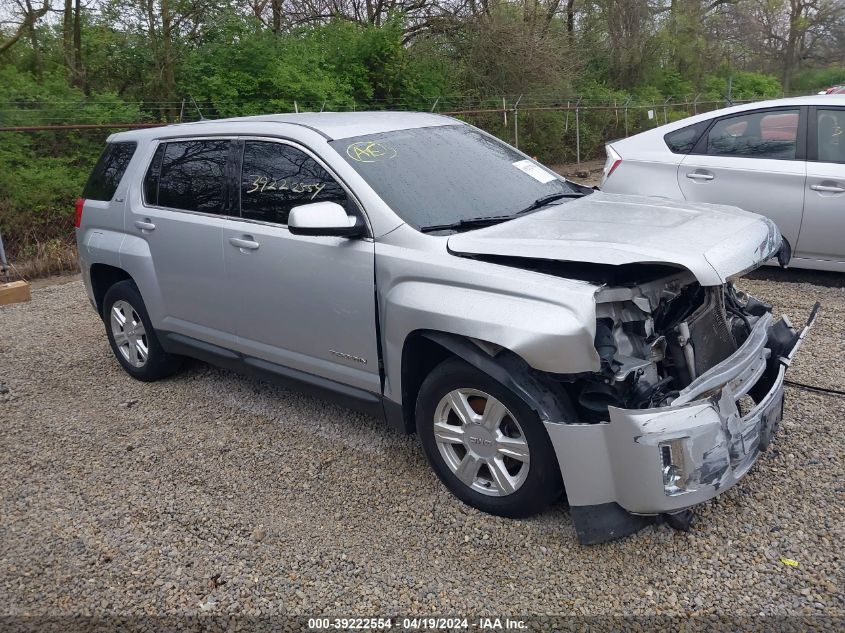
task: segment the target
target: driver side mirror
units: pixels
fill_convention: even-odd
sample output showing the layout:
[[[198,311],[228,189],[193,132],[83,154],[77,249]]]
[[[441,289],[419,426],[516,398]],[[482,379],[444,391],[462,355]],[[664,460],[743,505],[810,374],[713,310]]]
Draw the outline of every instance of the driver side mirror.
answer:
[[[349,216],[342,206],[334,202],[315,202],[291,208],[288,220],[288,228],[291,234],[310,236],[333,236],[350,238],[363,236],[365,232],[364,227],[355,217]]]

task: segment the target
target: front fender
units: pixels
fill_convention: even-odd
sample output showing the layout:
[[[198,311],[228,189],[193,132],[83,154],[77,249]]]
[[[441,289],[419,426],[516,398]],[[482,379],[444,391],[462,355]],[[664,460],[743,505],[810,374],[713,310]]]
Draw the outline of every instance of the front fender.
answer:
[[[595,305],[591,293],[584,295],[585,301],[573,301],[567,306],[529,296],[497,290],[458,286],[415,280],[398,283],[385,296],[383,331],[388,378],[386,389],[396,402],[401,390],[401,362],[403,345],[409,335],[417,330],[435,331],[479,340],[507,349],[521,358],[532,368],[551,373],[574,373],[599,370],[600,360],[594,346],[595,326]]]

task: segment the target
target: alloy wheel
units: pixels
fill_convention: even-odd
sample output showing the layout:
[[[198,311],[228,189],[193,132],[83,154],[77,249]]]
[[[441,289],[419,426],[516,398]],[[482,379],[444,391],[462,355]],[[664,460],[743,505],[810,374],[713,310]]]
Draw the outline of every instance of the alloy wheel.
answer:
[[[473,389],[456,389],[445,395],[436,407],[433,431],[439,452],[453,474],[462,482],[476,492],[491,496],[506,496],[514,493],[523,485],[527,477],[530,464],[530,455],[528,443],[519,423],[503,403],[485,392]]]
[[[134,367],[140,368],[147,363],[149,351],[147,335],[142,321],[136,310],[126,300],[118,300],[112,306],[110,316],[111,331],[117,348],[124,359]]]

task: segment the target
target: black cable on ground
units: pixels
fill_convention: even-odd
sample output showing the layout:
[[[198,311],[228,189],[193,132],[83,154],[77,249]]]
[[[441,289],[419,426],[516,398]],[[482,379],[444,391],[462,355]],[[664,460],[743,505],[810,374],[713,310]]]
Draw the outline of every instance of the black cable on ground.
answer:
[[[801,389],[845,397],[845,391],[811,385],[790,380],[784,380],[785,384]]]

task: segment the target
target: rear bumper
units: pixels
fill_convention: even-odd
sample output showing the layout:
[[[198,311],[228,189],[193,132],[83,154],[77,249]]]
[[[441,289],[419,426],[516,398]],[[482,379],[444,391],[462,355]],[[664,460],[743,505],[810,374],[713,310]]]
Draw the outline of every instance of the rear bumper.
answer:
[[[786,319],[774,324],[772,316],[767,313],[756,322],[748,339],[733,355],[703,374],[680,393],[671,406],[637,410],[610,408],[610,422],[598,424],[573,424],[545,423],[558,457],[570,505],[574,508],[616,504],[629,514],[654,515],[679,512],[714,497],[740,480],[749,470],[762,450],[767,448],[782,416],[785,372],[815,319],[815,309],[806,326],[799,332],[790,327]],[[737,401],[749,393],[755,402],[752,409],[741,412]]]

